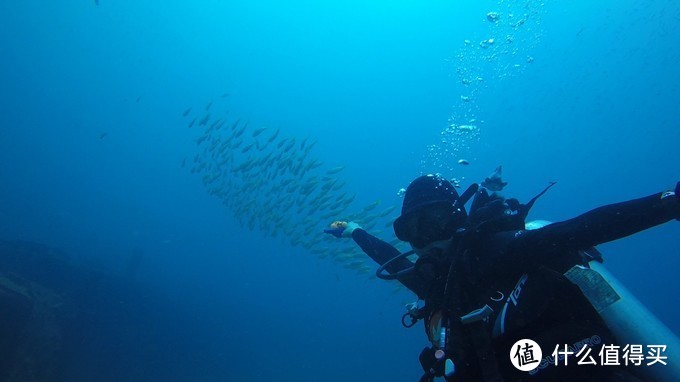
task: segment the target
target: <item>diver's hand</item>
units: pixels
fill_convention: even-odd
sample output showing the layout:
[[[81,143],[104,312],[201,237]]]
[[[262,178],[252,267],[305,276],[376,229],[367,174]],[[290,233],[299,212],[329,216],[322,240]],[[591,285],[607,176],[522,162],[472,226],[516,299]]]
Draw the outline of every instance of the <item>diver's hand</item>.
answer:
[[[351,221],[346,223],[345,228],[342,235],[344,237],[350,237],[351,239],[353,231],[358,228],[361,228],[359,224]]]
[[[352,233],[355,229],[360,227],[356,222],[335,221],[330,225],[330,229],[325,229],[324,232],[332,235],[338,238],[343,237],[351,237]]]

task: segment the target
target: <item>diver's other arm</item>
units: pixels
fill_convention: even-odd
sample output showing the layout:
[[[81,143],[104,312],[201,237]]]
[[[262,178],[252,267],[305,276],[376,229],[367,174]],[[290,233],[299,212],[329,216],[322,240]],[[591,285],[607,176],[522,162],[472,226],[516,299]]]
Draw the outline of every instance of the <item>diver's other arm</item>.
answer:
[[[360,225],[354,222],[335,221],[330,225],[330,229],[323,231],[337,237],[351,237],[361,248],[364,252],[376,262],[381,265],[400,254],[398,250],[390,244],[383,241],[365,231]],[[412,263],[406,259],[404,259],[406,263],[397,261],[396,260],[394,266],[390,266],[388,270],[391,274],[393,272],[392,267],[397,271],[412,266]]]
[[[381,266],[393,259],[401,254],[398,249],[386,242],[370,234],[360,227],[359,227],[352,232],[352,238],[362,249],[368,256]],[[424,296],[426,291],[421,279],[417,277],[403,277],[398,279],[399,282],[418,296]],[[414,263],[407,258],[403,256],[391,262],[385,269],[389,274],[395,274],[399,272],[413,267]]]
[[[332,230],[336,230],[335,233],[327,232],[331,230],[326,230],[324,231],[338,237],[351,237],[370,258],[380,265],[382,265],[400,255],[400,251],[396,248],[388,243],[370,234],[357,224],[358,223],[337,221],[330,225]],[[404,257],[393,261],[385,270],[391,274],[413,267],[413,263]],[[404,278],[399,280],[403,285],[418,295],[421,296],[424,291],[423,285],[418,278]]]
[[[579,216],[565,221],[551,224],[534,231],[525,232],[524,237],[528,244],[543,247],[565,246],[576,249],[582,249],[619,239],[675,219],[680,220],[680,187],[680,181],[676,187],[676,192],[668,191],[629,201],[604,206],[594,209]]]

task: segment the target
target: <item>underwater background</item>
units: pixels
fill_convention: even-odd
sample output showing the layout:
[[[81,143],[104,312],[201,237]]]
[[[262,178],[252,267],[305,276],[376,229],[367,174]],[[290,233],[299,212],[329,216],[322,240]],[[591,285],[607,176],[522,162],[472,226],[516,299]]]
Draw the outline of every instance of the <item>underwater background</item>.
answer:
[[[527,201],[552,181],[558,182],[534,207],[529,218],[563,221],[595,207],[671,189],[680,178],[680,71],[680,3],[674,0],[524,1],[179,1],[29,1],[0,1],[0,283],[37,301],[40,289],[54,291],[47,309],[59,317],[32,317],[31,321],[56,320],[23,349],[43,348],[43,356],[5,362],[0,377],[9,380],[110,381],[189,380],[212,381],[418,380],[421,372],[417,354],[428,343],[420,325],[406,330],[399,323],[405,305],[416,297],[394,284],[372,278],[375,268],[352,244],[322,233],[333,219],[354,219],[388,242],[394,239],[390,223],[400,210],[399,190],[421,173],[439,172],[465,186],[482,180],[501,164],[508,187],[501,193]],[[674,332],[680,334],[678,222],[673,222],[600,247],[607,267]]]

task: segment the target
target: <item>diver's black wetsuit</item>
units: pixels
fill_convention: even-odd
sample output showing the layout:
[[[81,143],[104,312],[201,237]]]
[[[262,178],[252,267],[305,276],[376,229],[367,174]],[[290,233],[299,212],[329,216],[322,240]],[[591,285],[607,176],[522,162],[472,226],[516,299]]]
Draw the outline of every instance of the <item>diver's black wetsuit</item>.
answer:
[[[481,324],[490,337],[497,368],[505,381],[560,381],[565,380],[638,381],[625,370],[611,366],[574,366],[577,359],[571,355],[569,367],[553,365],[549,357],[557,345],[574,345],[584,340],[592,349],[591,354],[600,365],[599,352],[602,345],[617,344],[610,331],[576,285],[572,284],[563,274],[577,264],[588,265],[581,252],[599,244],[619,239],[680,217],[680,203],[676,196],[664,197],[659,193],[647,197],[597,208],[575,218],[545,226],[539,229],[468,233],[457,239],[457,246],[445,255],[454,260],[453,277],[447,277],[449,267],[443,264],[439,283],[414,275],[400,281],[430,305],[430,316],[448,304],[451,315],[460,317],[487,304],[494,310],[491,316]],[[452,330],[456,359],[456,372],[452,380],[469,381],[481,381],[485,367],[475,360],[480,352],[478,344],[473,346],[467,326],[458,323]],[[517,371],[510,363],[509,351],[515,342],[523,338],[534,339],[543,349],[542,365],[531,374]],[[355,229],[352,236],[359,246],[374,260],[381,265],[399,254],[398,250],[360,229]],[[411,267],[413,263],[404,258],[391,264],[386,270],[392,273]],[[455,300],[443,298],[444,285],[442,280],[454,280]]]

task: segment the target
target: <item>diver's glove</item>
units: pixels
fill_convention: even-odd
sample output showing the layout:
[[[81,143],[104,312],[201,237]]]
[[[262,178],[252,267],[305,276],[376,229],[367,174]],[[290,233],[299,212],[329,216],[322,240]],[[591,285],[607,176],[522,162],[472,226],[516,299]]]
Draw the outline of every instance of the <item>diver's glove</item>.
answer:
[[[331,224],[329,229],[325,229],[324,232],[332,235],[338,238],[345,237],[351,237],[354,230],[358,228],[361,228],[359,224],[351,221],[350,222],[340,221],[335,221]]]

